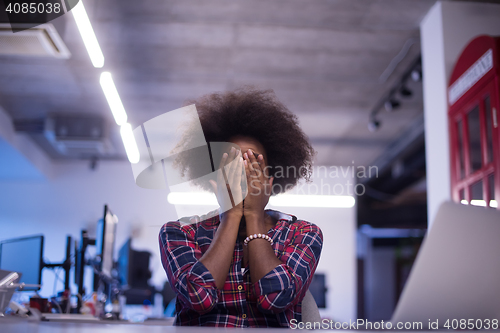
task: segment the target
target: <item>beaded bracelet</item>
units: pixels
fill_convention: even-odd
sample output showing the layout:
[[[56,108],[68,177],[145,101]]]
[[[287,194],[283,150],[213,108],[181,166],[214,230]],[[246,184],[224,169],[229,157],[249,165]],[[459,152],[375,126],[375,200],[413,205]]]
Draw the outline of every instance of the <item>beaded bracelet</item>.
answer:
[[[272,245],[273,245],[273,241],[268,235],[262,234],[258,233],[260,234],[256,234],[248,236],[244,241],[244,245],[248,245],[248,241],[249,242],[254,239],[261,238],[267,240]]]

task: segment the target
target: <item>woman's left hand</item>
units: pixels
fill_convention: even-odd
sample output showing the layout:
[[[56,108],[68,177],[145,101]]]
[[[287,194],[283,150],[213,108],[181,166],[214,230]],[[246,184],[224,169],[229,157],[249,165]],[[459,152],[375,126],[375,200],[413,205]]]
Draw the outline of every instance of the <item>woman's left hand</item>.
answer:
[[[273,179],[273,177],[268,177],[266,168],[264,168],[264,159],[262,153],[256,158],[253,152],[250,149],[243,154],[246,175],[247,179],[248,193],[244,200],[244,206],[243,213],[246,218],[251,217],[259,217],[264,214],[264,210],[269,200],[271,194]]]

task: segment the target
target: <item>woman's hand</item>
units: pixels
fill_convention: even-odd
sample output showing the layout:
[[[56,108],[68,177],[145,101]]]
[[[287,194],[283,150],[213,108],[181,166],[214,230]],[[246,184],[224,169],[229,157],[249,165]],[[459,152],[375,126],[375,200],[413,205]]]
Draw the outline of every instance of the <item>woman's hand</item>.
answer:
[[[220,206],[220,216],[227,215],[231,216],[231,220],[239,221],[243,215],[243,201],[244,195],[241,187],[241,183],[243,172],[243,160],[241,156],[241,151],[232,147],[229,154],[225,153],[223,155],[219,167],[217,175],[217,182],[210,180],[209,181],[215,193]]]
[[[243,161],[240,150],[233,147],[229,153],[224,153],[222,157],[217,176],[217,182],[213,180],[209,181],[216,195],[221,208],[219,212],[221,222],[215,233],[213,240],[207,250],[199,260],[208,270],[212,275],[215,281],[216,286],[219,290],[223,289],[228,275],[233,257],[236,242],[243,213],[243,195],[241,187],[241,179],[245,180],[243,173]]]
[[[264,159],[262,153],[256,158],[253,152],[249,149],[243,156],[245,167],[245,172],[247,177],[248,193],[244,202],[244,213],[246,220],[250,217],[262,217],[264,213],[264,210],[269,200],[271,193],[273,178],[268,176],[264,167]]]

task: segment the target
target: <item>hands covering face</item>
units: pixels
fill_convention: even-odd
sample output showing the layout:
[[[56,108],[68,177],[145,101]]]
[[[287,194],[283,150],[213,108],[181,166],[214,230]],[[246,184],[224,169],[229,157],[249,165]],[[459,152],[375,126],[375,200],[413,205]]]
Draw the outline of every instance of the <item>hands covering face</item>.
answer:
[[[243,154],[245,168],[245,172],[248,185],[248,194],[245,199],[244,206],[244,216],[256,215],[257,216],[263,214],[265,208],[269,200],[271,193],[273,178],[268,176],[268,170],[265,166],[264,159],[262,153],[256,156],[250,149]]]
[[[218,202],[220,206],[220,214],[225,213],[239,217],[243,216],[243,200],[246,195],[245,188],[246,190],[246,178],[244,174],[243,161],[240,150],[232,147],[229,152],[223,154],[220,163],[217,174],[217,181],[211,180],[209,181],[217,197]],[[242,186],[242,182],[245,182],[244,186]]]
[[[224,153],[222,157],[217,175],[217,182],[210,180],[210,183],[216,194],[220,207],[220,212],[229,214],[237,217],[262,214],[268,202],[271,192],[273,177],[268,177],[267,169],[264,165],[264,159],[262,154],[256,156],[250,149],[241,156],[241,151],[232,147],[229,153]]]

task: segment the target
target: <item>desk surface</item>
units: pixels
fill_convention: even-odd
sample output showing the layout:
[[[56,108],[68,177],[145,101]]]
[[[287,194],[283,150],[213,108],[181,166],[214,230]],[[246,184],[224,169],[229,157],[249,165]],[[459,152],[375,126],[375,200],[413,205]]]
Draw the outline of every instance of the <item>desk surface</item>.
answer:
[[[108,322],[104,321],[93,323],[53,322],[35,322],[22,319],[12,318],[0,318],[0,332],[3,333],[131,333],[135,332],[142,333],[204,333],[211,332],[215,330],[228,332],[226,328],[198,327],[178,327],[164,324],[160,321],[155,321],[140,323]],[[284,332],[284,330],[279,328],[250,328],[244,331],[250,330],[261,333],[271,333]],[[380,333],[380,330],[371,330],[362,332],[371,333]],[[420,333],[434,333],[437,331],[417,331]],[[500,330],[488,330],[494,333],[498,333]],[[344,332],[354,332],[351,330],[340,330]],[[407,331],[398,331],[401,332],[409,332]]]
[[[134,332],[143,333],[180,333],[206,333],[218,330],[227,332],[226,328],[188,327],[179,327],[168,325],[163,325],[159,322],[132,323],[120,322],[108,322],[104,321],[93,323],[57,322],[45,322],[47,321],[36,322],[24,320],[0,319],[0,332],[3,333],[136,333]],[[266,332],[271,333],[283,332],[283,329],[277,328],[272,329],[252,329],[264,333]]]

